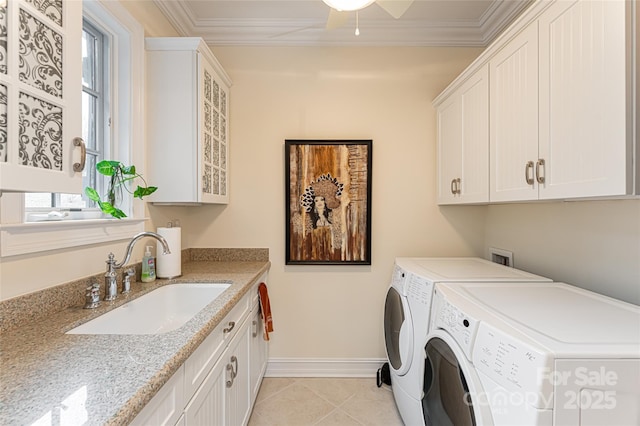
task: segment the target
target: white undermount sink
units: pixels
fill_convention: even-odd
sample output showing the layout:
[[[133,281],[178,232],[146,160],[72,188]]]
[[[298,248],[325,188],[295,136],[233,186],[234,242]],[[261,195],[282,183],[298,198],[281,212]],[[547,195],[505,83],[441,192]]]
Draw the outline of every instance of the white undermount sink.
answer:
[[[182,326],[227,289],[232,284],[216,282],[218,283],[183,283],[166,285],[150,292],[71,330],[66,334],[160,334],[174,330]]]

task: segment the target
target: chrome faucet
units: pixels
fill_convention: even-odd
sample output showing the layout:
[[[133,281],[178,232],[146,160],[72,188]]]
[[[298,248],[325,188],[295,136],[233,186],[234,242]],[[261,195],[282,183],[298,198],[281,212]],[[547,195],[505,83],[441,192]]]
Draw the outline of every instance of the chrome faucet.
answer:
[[[116,261],[113,253],[109,253],[107,262],[107,269],[105,275],[105,296],[104,300],[108,301],[116,299],[117,295],[117,277],[116,270],[122,268],[130,259],[133,247],[137,241],[144,237],[152,237],[159,241],[163,247],[163,254],[170,254],[169,246],[166,240],[159,234],[152,232],[141,232],[133,237],[126,249],[125,256],[122,262],[118,263]]]

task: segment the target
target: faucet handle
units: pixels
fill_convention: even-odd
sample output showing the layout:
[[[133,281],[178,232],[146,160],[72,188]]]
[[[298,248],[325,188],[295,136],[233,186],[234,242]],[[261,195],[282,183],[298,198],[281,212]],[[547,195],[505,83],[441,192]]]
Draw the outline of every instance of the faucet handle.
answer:
[[[130,292],[130,290],[131,278],[135,276],[135,268],[132,267],[127,269],[124,272],[123,284],[122,293],[125,294]]]
[[[86,288],[85,301],[84,309],[92,309],[98,307],[100,303],[100,284],[95,283]]]

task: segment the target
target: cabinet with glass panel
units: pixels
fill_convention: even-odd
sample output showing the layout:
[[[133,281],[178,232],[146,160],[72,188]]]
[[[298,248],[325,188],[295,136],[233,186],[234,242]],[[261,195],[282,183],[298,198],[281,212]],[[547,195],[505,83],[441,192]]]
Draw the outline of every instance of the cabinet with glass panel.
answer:
[[[148,200],[152,202],[174,204],[229,203],[229,91],[232,81],[201,38],[146,38],[147,69],[148,159],[147,165],[149,181],[159,188]]]
[[[81,93],[78,89],[81,84],[81,53],[82,3],[73,1],[43,2],[28,0],[12,0],[7,2],[0,2],[0,191],[81,193],[82,189],[82,174],[85,162],[85,147],[81,135]]]

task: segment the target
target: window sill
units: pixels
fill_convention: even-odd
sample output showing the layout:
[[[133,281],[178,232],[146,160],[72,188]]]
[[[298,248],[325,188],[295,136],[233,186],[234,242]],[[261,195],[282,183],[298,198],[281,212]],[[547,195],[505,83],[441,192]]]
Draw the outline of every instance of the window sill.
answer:
[[[40,222],[0,225],[0,258],[70,248],[75,248],[87,245],[129,239],[136,233],[144,231],[144,223],[146,219],[97,219],[95,220],[73,220]]]

